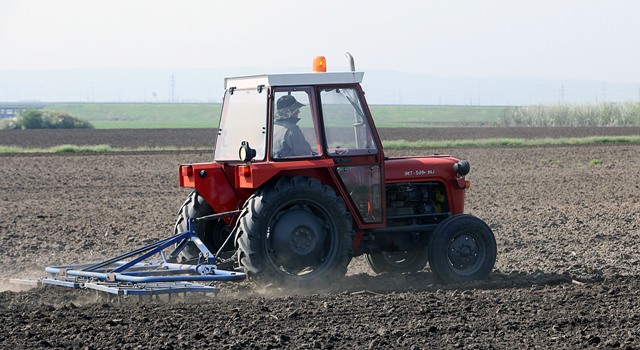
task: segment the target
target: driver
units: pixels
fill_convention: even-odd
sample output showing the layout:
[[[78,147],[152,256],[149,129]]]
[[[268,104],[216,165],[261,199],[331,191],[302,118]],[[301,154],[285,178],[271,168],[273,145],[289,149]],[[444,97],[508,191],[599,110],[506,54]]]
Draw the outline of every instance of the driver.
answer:
[[[276,111],[273,129],[273,157],[280,158],[294,156],[308,156],[312,155],[312,150],[310,145],[305,138],[300,128],[297,124],[300,119],[298,116],[300,112],[300,108],[305,105],[299,102],[292,95],[286,95],[279,98],[276,103]]]

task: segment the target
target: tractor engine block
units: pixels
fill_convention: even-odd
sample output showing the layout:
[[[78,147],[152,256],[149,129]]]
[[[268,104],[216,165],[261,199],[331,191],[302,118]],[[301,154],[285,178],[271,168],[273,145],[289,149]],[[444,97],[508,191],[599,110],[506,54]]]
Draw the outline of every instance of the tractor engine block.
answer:
[[[442,213],[448,211],[444,186],[442,183],[431,182],[427,183],[412,183],[390,184],[386,186],[387,219],[390,226],[430,223],[432,215]]]

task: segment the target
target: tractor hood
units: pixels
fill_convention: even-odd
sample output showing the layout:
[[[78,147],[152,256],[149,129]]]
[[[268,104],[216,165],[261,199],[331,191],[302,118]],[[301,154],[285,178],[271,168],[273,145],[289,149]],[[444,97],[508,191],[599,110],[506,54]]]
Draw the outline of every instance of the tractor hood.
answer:
[[[432,179],[435,177],[440,178],[443,182],[449,179],[454,179],[459,176],[454,169],[454,164],[458,163],[459,159],[446,155],[434,155],[426,157],[414,157],[392,158],[385,161],[385,176],[386,182],[392,182],[423,181],[425,177]]]

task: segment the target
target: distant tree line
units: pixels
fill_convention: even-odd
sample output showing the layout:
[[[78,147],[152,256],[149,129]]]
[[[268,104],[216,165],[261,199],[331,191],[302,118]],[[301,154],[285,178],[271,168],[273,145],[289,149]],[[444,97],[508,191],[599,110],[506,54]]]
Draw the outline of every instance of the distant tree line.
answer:
[[[91,123],[81,118],[62,112],[37,110],[33,109],[30,109],[23,112],[15,118],[8,119],[0,122],[0,129],[93,129],[94,127]]]
[[[640,103],[636,102],[628,102],[624,103],[611,103],[568,105],[563,104],[557,105],[545,105],[521,106],[509,108],[495,123],[498,126],[523,126],[546,127],[588,127],[611,126],[636,126],[640,125]]]

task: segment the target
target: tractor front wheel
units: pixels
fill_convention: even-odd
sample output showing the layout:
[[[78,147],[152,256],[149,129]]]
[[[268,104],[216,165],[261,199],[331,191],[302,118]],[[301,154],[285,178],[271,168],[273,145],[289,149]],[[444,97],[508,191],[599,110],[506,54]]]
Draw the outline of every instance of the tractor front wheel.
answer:
[[[352,247],[353,233],[350,216],[342,199],[337,196],[332,188],[314,179],[299,176],[282,178],[254,193],[243,206],[236,232],[239,260],[250,279],[259,284],[308,289],[326,287],[344,276],[353,253]]]
[[[483,279],[487,278],[494,266],[496,259],[496,241],[493,233],[486,223],[476,217],[464,214],[450,217],[440,224],[433,233],[429,243],[429,261],[430,267],[435,276],[445,283],[457,283]]]
[[[405,251],[397,251],[374,253],[366,254],[366,260],[371,269],[378,274],[387,272],[390,273],[413,273],[423,270],[428,261],[428,247],[426,246],[417,250]]]

